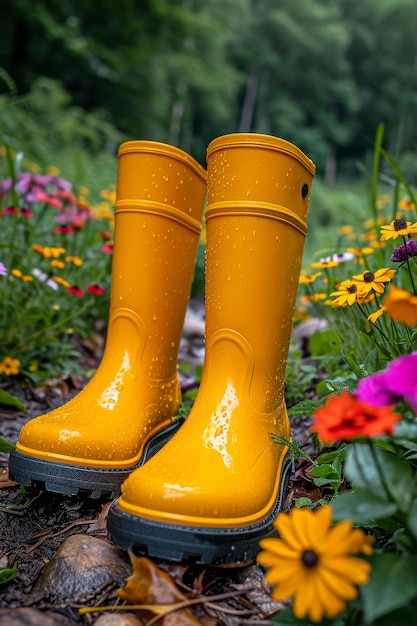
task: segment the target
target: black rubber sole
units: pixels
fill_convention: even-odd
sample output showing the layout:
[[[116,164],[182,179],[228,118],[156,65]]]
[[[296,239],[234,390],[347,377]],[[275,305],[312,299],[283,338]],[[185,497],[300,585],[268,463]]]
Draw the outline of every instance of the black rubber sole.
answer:
[[[17,483],[26,487],[34,487],[43,489],[47,491],[68,495],[81,495],[92,498],[104,498],[112,499],[118,496],[120,492],[120,486],[130,473],[143,464],[164,446],[180,427],[182,420],[177,420],[158,433],[148,441],[144,448],[143,454],[139,462],[134,466],[122,469],[100,469],[49,461],[26,455],[14,450],[10,453],[9,466],[9,478]]]
[[[280,489],[276,502],[268,517],[256,524],[240,528],[222,529],[207,527],[193,527],[162,523],[135,516],[119,510],[116,501],[110,508],[108,518],[108,533],[110,540],[123,549],[132,550],[138,554],[170,561],[189,562],[199,564],[212,564],[245,563],[254,559],[259,551],[258,540],[277,535],[272,524],[278,513],[283,510],[283,505],[290,478],[294,472],[294,461],[288,454],[283,464]]]

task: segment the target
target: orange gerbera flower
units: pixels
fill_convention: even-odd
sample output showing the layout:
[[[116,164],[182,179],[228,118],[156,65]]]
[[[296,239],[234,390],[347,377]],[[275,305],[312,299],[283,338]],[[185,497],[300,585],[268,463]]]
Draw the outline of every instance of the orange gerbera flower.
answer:
[[[401,419],[401,415],[394,413],[390,407],[376,407],[368,403],[357,399],[344,390],[339,396],[330,396],[325,405],[314,412],[314,423],[310,430],[317,433],[323,443],[330,443],[340,440],[351,440],[359,436],[371,437],[393,432],[394,425]]]
[[[385,309],[393,320],[405,323],[408,326],[417,326],[417,297],[408,291],[397,287],[395,285],[391,285],[383,304]]]

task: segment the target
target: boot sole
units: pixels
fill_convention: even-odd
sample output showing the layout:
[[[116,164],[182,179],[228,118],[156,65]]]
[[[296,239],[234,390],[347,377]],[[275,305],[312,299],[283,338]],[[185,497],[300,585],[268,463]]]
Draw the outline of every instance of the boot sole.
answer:
[[[14,449],[10,454],[9,465],[9,479],[23,486],[40,488],[46,491],[68,495],[80,495],[91,498],[102,498],[113,499],[119,495],[121,483],[126,479],[131,472],[142,465],[162,448],[180,427],[182,420],[177,420],[156,434],[145,444],[143,454],[139,462],[134,466],[121,469],[92,468],[50,461],[23,454]]]
[[[283,510],[283,504],[289,481],[295,470],[294,461],[288,454],[282,465],[281,483],[278,495],[273,508],[268,516],[256,524],[237,528],[224,529],[209,527],[194,527],[163,523],[141,518],[119,510],[115,501],[110,507],[108,518],[108,538],[124,550],[132,550],[136,553],[164,560],[206,564],[246,563],[254,559],[259,551],[258,542],[263,538],[276,536],[276,532],[272,524],[278,513]]]

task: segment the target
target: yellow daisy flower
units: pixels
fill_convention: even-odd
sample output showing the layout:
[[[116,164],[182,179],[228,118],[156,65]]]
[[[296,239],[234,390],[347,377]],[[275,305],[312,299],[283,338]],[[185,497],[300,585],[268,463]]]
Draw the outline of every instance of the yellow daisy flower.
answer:
[[[57,283],[62,285],[65,287],[69,287],[70,285],[70,283],[65,279],[59,276],[52,276],[51,279]]]
[[[417,221],[413,224],[409,221],[402,218],[398,218],[393,220],[390,224],[382,225],[381,228],[381,241],[385,241],[391,239],[396,239],[401,236],[405,236],[410,235],[412,236],[417,234]]]
[[[301,619],[307,616],[314,622],[320,622],[325,617],[332,619],[345,609],[347,601],[354,599],[358,596],[357,586],[368,582],[371,567],[369,563],[355,555],[361,552],[368,555],[372,553],[371,545],[373,538],[367,535],[360,529],[354,529],[350,521],[342,521],[331,528],[331,517],[332,511],[330,506],[322,506],[313,511],[307,508],[293,508],[289,514],[281,513],[277,516],[274,525],[280,537],[261,540],[260,545],[262,549],[257,559],[259,564],[268,568],[265,577],[267,582],[274,587],[272,597],[276,600],[293,599],[293,611],[296,618]]]
[[[331,301],[331,305],[336,307],[349,305],[350,307],[361,299],[359,290],[357,284],[351,280],[345,280],[339,284],[337,290],[331,293],[330,297],[335,299]]]
[[[309,276],[306,274],[302,273],[299,280],[300,284],[310,284],[316,280],[316,279],[322,275],[322,272],[317,272]]]
[[[77,256],[68,256],[64,259],[67,263],[71,263],[78,267],[82,266],[83,262],[81,258]]]
[[[408,326],[417,326],[417,296],[404,289],[398,288],[394,285],[391,285],[383,304],[385,308],[392,320],[402,322]]]
[[[331,257],[321,258],[318,262],[311,263],[310,266],[313,268],[323,268],[336,267],[338,266],[338,262],[333,260]]]
[[[416,206],[414,202],[407,198],[404,198],[399,201],[398,206],[400,209],[407,210],[415,210],[416,208]]]
[[[12,269],[11,274],[25,282],[31,282],[34,280],[32,276],[23,274],[20,269]]]
[[[65,266],[65,262],[54,259],[50,263],[51,267],[55,267],[59,269],[63,269]]]
[[[381,295],[384,291],[385,287],[384,283],[391,281],[396,271],[395,269],[386,268],[382,268],[374,272],[368,270],[360,274],[352,276],[352,281],[356,283],[361,294],[362,295],[367,295],[372,290]]]
[[[20,369],[20,361],[9,356],[6,356],[0,364],[0,373],[3,373],[7,375],[15,375],[19,374]]]

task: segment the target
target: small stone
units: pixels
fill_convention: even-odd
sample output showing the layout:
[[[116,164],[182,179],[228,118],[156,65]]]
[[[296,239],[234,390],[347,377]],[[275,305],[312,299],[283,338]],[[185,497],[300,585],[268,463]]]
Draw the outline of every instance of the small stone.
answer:
[[[13,608],[9,609],[0,609],[0,626],[76,626],[74,622],[67,619],[62,615],[49,611],[48,613],[32,608]]]
[[[118,548],[105,540],[82,534],[69,536],[60,547],[44,570],[36,583],[30,596],[31,603],[47,600],[57,605],[62,605],[68,603],[81,603],[87,605],[113,587],[122,587],[131,573],[131,565],[123,552]]]

